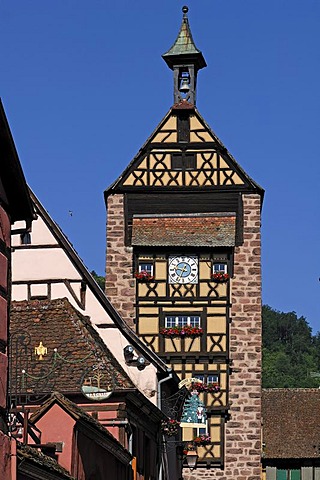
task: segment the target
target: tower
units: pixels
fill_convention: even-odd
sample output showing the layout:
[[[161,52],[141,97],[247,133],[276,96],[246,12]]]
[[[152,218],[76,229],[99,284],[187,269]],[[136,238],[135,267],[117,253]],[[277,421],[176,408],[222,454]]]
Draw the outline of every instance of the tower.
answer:
[[[206,65],[203,55],[195,46],[187,17],[188,9],[184,7],[181,27],[174,45],[163,56],[174,77],[174,104],[136,156],[120,176],[105,193],[108,216],[107,225],[107,263],[106,294],[127,322],[153,351],[177,372],[186,384],[197,385],[200,400],[206,407],[206,425],[193,423],[183,425],[183,439],[187,442],[205,432],[210,438],[210,442],[196,448],[199,456],[197,468],[192,474],[192,478],[249,479],[258,480],[260,476],[261,361],[261,290],[260,217],[263,189],[249,177],[206,123],[195,106],[198,71]],[[189,478],[190,472],[186,470],[183,478]]]

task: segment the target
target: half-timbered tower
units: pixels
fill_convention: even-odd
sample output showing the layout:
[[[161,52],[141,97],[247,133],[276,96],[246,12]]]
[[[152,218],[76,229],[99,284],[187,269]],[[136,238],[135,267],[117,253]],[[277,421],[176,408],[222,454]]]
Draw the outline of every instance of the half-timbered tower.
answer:
[[[260,479],[261,355],[260,214],[263,191],[239,165],[203,119],[195,106],[198,73],[206,64],[203,55],[196,47],[191,34],[187,16],[188,9],[184,6],[182,24],[175,43],[162,57],[173,72],[174,86],[174,104],[136,156],[121,175],[105,193],[107,209],[107,241],[106,294],[126,321],[153,351],[168,364],[199,394],[197,399],[191,394],[182,417],[183,439],[187,442],[202,434],[210,435],[210,439],[196,449],[200,459],[191,478]],[[190,470],[185,468],[184,478],[190,478]]]

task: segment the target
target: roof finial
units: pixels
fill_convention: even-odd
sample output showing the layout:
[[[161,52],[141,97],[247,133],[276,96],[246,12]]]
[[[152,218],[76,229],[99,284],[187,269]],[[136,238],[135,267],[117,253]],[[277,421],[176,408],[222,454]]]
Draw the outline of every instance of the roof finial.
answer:
[[[182,9],[183,15],[184,13],[183,18],[187,18],[187,14],[189,10],[190,9],[186,6],[183,6]]]

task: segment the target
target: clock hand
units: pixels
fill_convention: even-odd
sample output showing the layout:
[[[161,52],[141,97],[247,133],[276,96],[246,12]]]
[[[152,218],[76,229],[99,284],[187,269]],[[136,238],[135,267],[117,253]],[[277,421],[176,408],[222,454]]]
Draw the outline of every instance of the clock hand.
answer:
[[[181,279],[184,272],[187,270],[186,265],[183,267],[179,267],[180,271],[181,269],[181,275],[180,273],[179,279]]]

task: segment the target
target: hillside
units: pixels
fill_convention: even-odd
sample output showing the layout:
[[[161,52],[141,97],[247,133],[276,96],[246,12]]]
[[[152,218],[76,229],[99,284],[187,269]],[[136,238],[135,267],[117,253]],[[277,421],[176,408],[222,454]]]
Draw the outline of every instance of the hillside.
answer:
[[[312,330],[305,318],[301,317],[298,318],[295,312],[289,312],[285,313],[277,311],[266,305],[263,308],[263,374],[262,383],[264,388],[269,388],[320,387],[320,334],[312,335]]]

